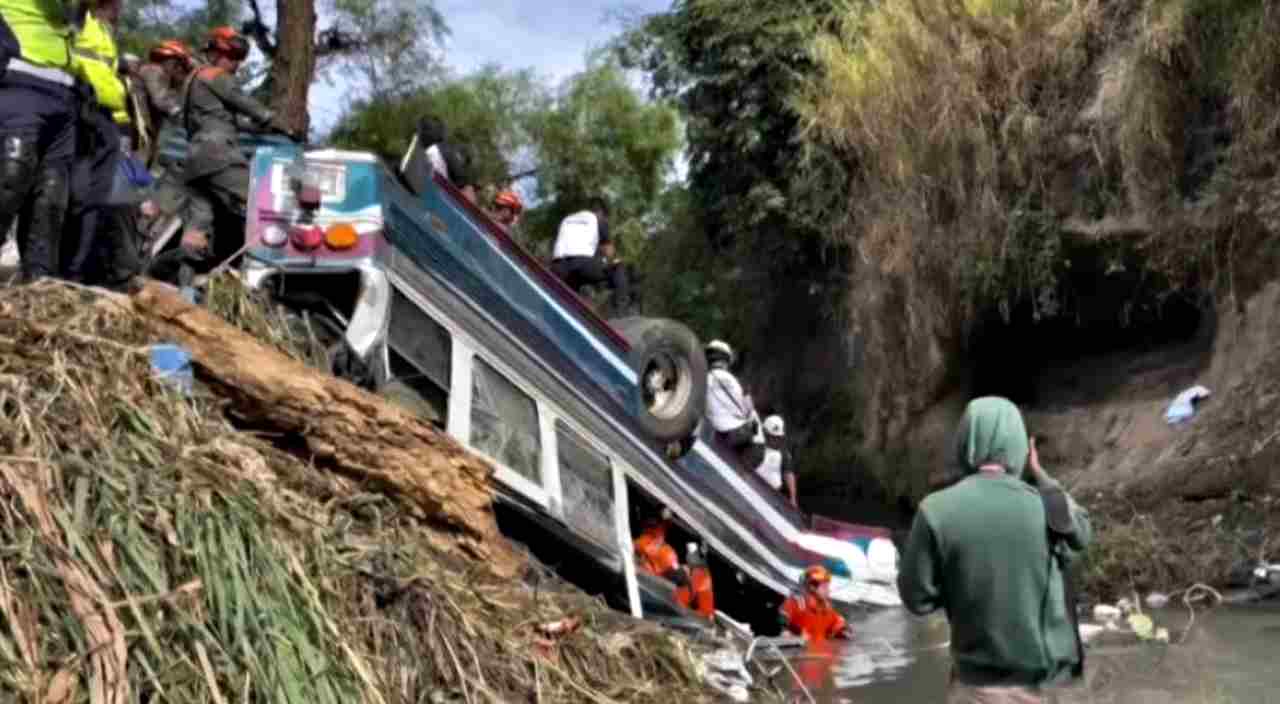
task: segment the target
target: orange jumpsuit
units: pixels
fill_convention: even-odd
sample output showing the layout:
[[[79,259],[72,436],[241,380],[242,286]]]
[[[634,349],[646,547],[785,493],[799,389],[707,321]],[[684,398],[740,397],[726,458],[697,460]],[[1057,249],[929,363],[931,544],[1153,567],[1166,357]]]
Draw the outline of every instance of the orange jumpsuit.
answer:
[[[831,605],[828,600],[815,593],[793,594],[783,603],[782,612],[786,619],[788,630],[797,635],[803,634],[811,641],[820,641],[840,636],[846,627],[846,620]]]
[[[711,577],[709,569],[701,566],[691,568],[690,573],[689,586],[678,587],[675,592],[675,600],[686,608],[690,608],[708,619],[714,618],[715,608]]]
[[[663,577],[671,571],[679,568],[679,561],[674,549],[665,542],[665,527],[657,526],[646,529],[639,537],[634,540],[634,547],[637,559],[637,566],[653,575]]]

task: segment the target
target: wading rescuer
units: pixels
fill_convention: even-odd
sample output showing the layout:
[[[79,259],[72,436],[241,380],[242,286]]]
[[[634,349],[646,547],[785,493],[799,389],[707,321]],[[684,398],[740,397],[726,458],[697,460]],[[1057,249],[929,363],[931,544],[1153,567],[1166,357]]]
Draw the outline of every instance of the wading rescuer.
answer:
[[[614,313],[620,316],[630,305],[630,285],[625,265],[617,259],[616,247],[609,231],[608,205],[602,197],[590,198],[583,210],[570,214],[561,221],[553,248],[553,257],[550,267],[554,274],[580,295],[585,287],[604,284],[613,290],[612,305]]]
[[[713,619],[715,614],[714,595],[711,574],[701,551],[696,543],[688,543],[686,563],[688,574],[688,584],[678,587],[675,592],[675,599],[681,606],[693,610],[707,619]]]
[[[0,241],[5,237],[17,217],[21,279],[28,281],[41,277],[58,275],[60,266],[60,246],[68,198],[71,166],[74,156],[78,101],[72,69],[70,42],[92,4],[68,0],[0,0],[0,147]]]
[[[249,184],[249,164],[240,147],[236,117],[243,116],[261,127],[272,127],[298,141],[303,138],[276,121],[273,112],[240,90],[233,76],[249,53],[249,41],[231,27],[218,27],[211,32],[205,49],[210,65],[198,68],[187,78],[183,106],[184,123],[190,136],[190,151],[185,163],[184,181],[194,201],[189,226],[182,236],[180,248],[186,271],[210,269],[219,259],[234,254],[242,245]],[[221,234],[215,236],[214,222],[227,223]]]
[[[681,568],[676,552],[666,541],[667,531],[672,521],[672,515],[669,509],[664,509],[657,515],[650,515],[644,521],[642,533],[633,542],[638,568],[656,576],[670,580],[679,587],[688,586],[688,576],[685,570]]]
[[[1067,561],[1090,542],[1091,528],[1087,515],[1041,467],[1033,438],[1028,438],[1020,412],[1012,402],[998,397],[983,397],[970,402],[955,434],[954,457],[966,474],[957,484],[926,497],[920,506],[902,554],[897,585],[906,609],[920,616],[942,608],[951,626],[952,674],[947,700],[951,704],[1029,704],[1044,701],[1043,687],[1082,673],[1083,657],[1069,585],[1063,574]]]
[[[851,637],[851,633],[843,616],[832,606],[829,596],[831,575],[825,567],[814,565],[805,570],[800,589],[785,600],[780,609],[780,617],[785,628],[793,634],[802,636],[811,642]]]

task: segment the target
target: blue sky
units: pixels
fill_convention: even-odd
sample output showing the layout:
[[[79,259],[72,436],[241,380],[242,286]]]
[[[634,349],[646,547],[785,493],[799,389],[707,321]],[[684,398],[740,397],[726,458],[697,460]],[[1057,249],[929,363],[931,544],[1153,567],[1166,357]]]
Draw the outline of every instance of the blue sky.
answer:
[[[555,83],[584,68],[586,53],[604,43],[621,31],[621,24],[610,16],[618,12],[649,13],[668,9],[672,0],[487,0],[437,0],[437,9],[442,13],[451,32],[446,41],[444,59],[446,64],[459,73],[465,73],[490,63],[496,63],[511,69],[531,68]],[[332,85],[320,81],[312,88],[311,98],[313,122],[320,131],[328,130],[340,116],[347,101],[348,88],[339,81]]]

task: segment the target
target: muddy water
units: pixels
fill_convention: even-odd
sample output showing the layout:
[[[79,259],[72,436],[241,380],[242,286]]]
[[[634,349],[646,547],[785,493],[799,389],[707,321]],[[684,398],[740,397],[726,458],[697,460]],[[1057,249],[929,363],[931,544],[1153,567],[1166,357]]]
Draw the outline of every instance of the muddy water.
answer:
[[[1152,704],[1181,701],[1190,704],[1280,704],[1280,609],[1222,608],[1198,614],[1189,630],[1187,611],[1170,609],[1152,613],[1157,625],[1169,628],[1176,642],[1170,645],[1099,645],[1088,650],[1086,676],[1081,682],[1054,692],[1050,700],[1059,704]],[[950,665],[948,628],[943,617],[915,618],[897,609],[855,615],[856,640],[826,649],[815,647],[793,653],[789,660],[819,702],[873,704],[943,702]]]

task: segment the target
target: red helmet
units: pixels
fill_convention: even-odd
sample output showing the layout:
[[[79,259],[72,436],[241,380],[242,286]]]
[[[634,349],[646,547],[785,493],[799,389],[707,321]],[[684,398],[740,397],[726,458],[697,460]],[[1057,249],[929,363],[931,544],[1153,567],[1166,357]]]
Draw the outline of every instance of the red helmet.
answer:
[[[178,60],[188,63],[191,61],[191,55],[189,50],[181,41],[175,40],[167,40],[151,48],[148,57],[150,61],[158,63],[168,60]]]
[[[210,33],[206,47],[208,51],[219,53],[235,61],[242,61],[247,57],[250,48],[249,41],[233,28],[228,26],[224,26],[213,29]]]
[[[495,206],[509,208],[518,214],[522,212],[524,207],[520,197],[513,190],[508,189],[500,191],[496,196],[494,200]]]

